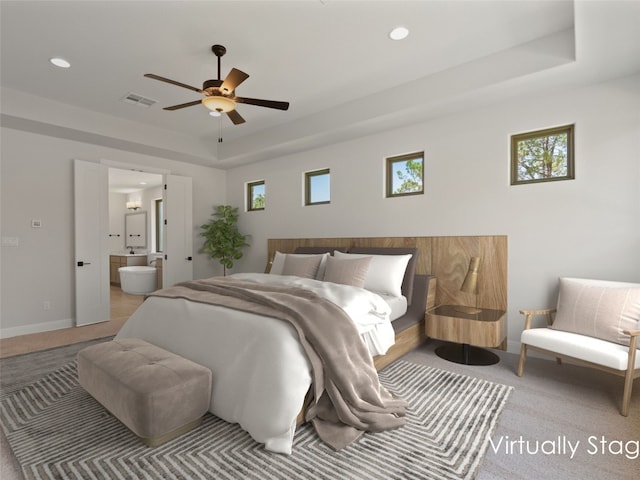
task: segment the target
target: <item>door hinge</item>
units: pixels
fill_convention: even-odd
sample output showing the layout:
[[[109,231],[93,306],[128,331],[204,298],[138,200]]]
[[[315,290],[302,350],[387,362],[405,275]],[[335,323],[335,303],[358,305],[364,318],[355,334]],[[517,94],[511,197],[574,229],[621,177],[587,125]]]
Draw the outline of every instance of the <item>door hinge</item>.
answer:
[[[164,190],[167,190],[167,184],[164,184]]]
[[[167,260],[167,256],[166,253],[164,256],[164,260]]]
[[[167,219],[164,219],[164,225],[167,225]]]

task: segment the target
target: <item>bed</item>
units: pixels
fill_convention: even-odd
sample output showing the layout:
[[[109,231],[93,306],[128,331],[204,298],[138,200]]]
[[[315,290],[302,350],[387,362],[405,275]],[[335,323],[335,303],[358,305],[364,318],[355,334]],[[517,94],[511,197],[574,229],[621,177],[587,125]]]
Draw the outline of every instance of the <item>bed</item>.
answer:
[[[149,296],[122,328],[116,338],[140,338],[210,368],[214,376],[210,412],[231,423],[237,423],[269,451],[290,454],[294,434],[313,382],[312,360],[301,341],[295,325],[259,314],[204,302],[178,294],[172,295],[170,286]],[[416,249],[363,249],[346,252],[326,247],[320,252],[301,248],[293,254],[277,254],[268,273],[236,274],[226,277],[228,282],[268,289],[289,288],[308,291],[339,306],[351,319],[376,368],[386,365],[424,340],[423,326],[429,276],[414,274],[418,253]],[[378,262],[375,268],[366,269],[362,286],[325,280],[326,274],[332,274],[330,280],[342,279],[339,274],[348,275],[357,263],[366,263],[366,258]],[[376,293],[369,289],[372,285],[385,291]],[[393,281],[390,288],[382,288],[391,277]],[[318,262],[316,270],[309,266]]]

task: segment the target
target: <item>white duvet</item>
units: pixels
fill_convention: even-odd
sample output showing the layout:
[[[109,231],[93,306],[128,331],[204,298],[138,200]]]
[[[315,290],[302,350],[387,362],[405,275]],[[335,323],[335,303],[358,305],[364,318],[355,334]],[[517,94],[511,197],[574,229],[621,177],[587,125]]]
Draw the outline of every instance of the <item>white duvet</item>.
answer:
[[[141,305],[120,330],[116,338],[139,338],[194,361],[211,369],[213,380],[212,396],[209,411],[228,422],[237,423],[268,450],[290,454],[297,417],[311,382],[310,365],[292,326],[284,321],[216,306],[177,299],[150,297]],[[354,322],[373,356],[383,354],[394,342],[394,332],[389,319],[390,308],[380,296],[361,288],[296,277],[262,274],[234,274],[232,278],[256,282],[307,288],[340,306]]]

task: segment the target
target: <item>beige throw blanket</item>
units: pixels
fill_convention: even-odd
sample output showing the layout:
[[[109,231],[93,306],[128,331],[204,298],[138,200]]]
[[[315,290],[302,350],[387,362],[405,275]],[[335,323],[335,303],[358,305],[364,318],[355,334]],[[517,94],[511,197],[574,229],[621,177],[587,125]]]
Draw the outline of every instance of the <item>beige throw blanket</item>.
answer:
[[[301,343],[312,365],[314,400],[306,415],[306,420],[311,421],[321,439],[337,450],[344,448],[366,431],[377,432],[399,427],[405,424],[404,415],[407,402],[394,396],[381,385],[371,357],[353,322],[339,306],[305,289],[265,285],[222,277],[186,282],[152,293],[151,296],[182,298],[197,302],[222,306],[287,321],[296,329]]]

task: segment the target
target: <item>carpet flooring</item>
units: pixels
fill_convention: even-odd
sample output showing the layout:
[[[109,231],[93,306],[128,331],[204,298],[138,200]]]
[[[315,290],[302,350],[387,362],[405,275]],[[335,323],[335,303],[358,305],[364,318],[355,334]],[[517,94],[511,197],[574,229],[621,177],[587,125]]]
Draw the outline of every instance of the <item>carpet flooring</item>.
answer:
[[[567,364],[557,366],[553,358],[529,356],[523,378],[515,376],[518,356],[511,353],[496,351],[501,359],[498,364],[490,366],[469,366],[452,363],[437,357],[433,352],[442,342],[431,340],[406,355],[403,360],[515,387],[504,409],[476,476],[476,480],[614,480],[636,480],[640,469],[640,458],[634,449],[640,440],[640,379],[635,381],[629,416],[623,418],[619,413],[623,384],[622,379],[605,373]],[[24,386],[74,359],[79,346],[71,345],[53,350],[67,352],[59,363],[38,360],[41,352],[2,359],[0,363],[1,384],[4,390],[8,378],[14,383],[20,379],[11,376],[14,369],[22,369],[24,376]],[[560,450],[534,453],[521,452],[515,447],[522,442],[557,442],[559,438],[573,444],[581,442],[573,458]],[[22,476],[4,436],[0,430],[0,479],[5,480],[22,480]],[[590,438],[597,440],[597,449],[588,443]],[[513,445],[514,449],[506,450],[504,445]]]
[[[203,425],[194,431],[155,449],[147,448],[117,420],[112,417],[77,384],[74,361],[30,384],[3,394],[1,414],[4,430],[27,479],[141,478],[190,479],[202,478],[261,479],[317,478],[322,479],[470,479],[474,477],[490,444],[490,438],[512,388],[497,383],[399,360],[379,373],[382,383],[408,401],[407,426],[392,431],[366,435],[343,451],[336,452],[321,442],[308,424],[297,430],[292,456],[274,454],[266,451],[238,426],[226,423],[211,415],[206,415]]]

